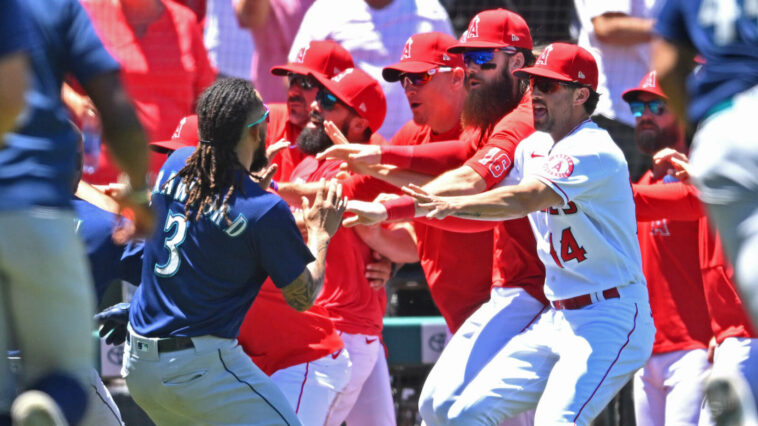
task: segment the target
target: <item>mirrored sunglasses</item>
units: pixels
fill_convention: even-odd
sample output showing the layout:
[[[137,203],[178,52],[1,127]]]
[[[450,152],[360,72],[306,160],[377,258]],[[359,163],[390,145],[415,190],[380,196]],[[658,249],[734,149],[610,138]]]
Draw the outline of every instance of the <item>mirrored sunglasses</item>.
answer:
[[[504,48],[494,49],[472,50],[466,51],[463,54],[464,64],[469,67],[472,62],[477,65],[482,66],[487,64],[492,65],[485,68],[495,68],[496,64],[488,64],[493,60],[495,51],[502,51],[509,55],[514,55],[517,51],[514,47],[508,47]]]
[[[317,101],[321,106],[324,110],[328,111],[332,110],[339,101],[339,99],[333,94],[324,88],[320,88],[316,96]]]
[[[657,99],[648,102],[636,101],[629,103],[632,114],[636,117],[640,117],[643,115],[645,107],[648,107],[652,114],[658,116],[662,114],[665,110],[665,103],[661,100]]]
[[[418,87],[422,86],[426,84],[431,80],[433,76],[439,72],[448,72],[452,71],[452,67],[437,67],[429,70],[423,73],[402,73],[399,75],[401,84],[404,89],[411,85]]]

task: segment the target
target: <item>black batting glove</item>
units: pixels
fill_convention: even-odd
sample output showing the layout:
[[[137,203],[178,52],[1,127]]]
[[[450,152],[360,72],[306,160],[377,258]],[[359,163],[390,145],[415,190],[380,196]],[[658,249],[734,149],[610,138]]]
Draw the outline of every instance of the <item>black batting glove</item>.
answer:
[[[127,327],[129,316],[130,303],[119,303],[104,310],[93,317],[100,323],[99,336],[105,339],[106,343],[112,345],[119,345],[125,342],[127,333]]]

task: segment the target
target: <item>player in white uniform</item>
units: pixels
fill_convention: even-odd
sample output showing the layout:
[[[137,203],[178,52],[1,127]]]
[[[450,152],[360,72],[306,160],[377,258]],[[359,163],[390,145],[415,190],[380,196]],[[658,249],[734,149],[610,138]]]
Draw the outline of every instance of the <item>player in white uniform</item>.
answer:
[[[546,268],[545,293],[551,304],[535,323],[510,341],[474,378],[449,410],[448,424],[496,424],[519,413],[536,407],[535,424],[589,424],[651,354],[655,330],[651,316],[636,233],[635,209],[626,161],[606,131],[588,119],[597,101],[597,67],[591,53],[575,45],[556,43],[546,48],[533,67],[524,68],[513,73],[518,77],[531,79],[535,128],[540,130],[517,146],[514,169],[502,186],[478,195],[451,197],[430,196],[417,186],[404,189],[419,201],[418,208],[430,209],[429,217],[441,218],[449,215],[486,220],[504,220],[528,215],[537,240],[539,256]]]

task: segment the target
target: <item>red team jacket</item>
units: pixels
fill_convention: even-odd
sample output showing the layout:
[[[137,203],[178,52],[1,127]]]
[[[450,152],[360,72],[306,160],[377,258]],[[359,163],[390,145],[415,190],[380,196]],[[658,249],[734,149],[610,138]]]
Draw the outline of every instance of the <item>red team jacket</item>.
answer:
[[[699,220],[676,220],[665,218],[660,220],[650,221],[638,220],[638,237],[641,250],[643,271],[647,281],[651,307],[656,330],[653,353],[657,354],[690,349],[706,348],[712,335],[710,320],[705,298],[698,250],[699,234]],[[670,185],[661,179],[654,179],[650,170],[638,181],[638,185]],[[648,204],[637,204],[638,217],[642,216],[640,210],[649,206]]]
[[[748,316],[734,284],[732,267],[724,255],[719,236],[710,227],[694,187],[680,183],[673,183],[664,185],[633,185],[638,221],[660,220],[666,218],[673,220],[697,220],[699,231],[698,243],[699,261],[704,289],[704,293],[709,313],[712,333],[718,343],[729,337],[757,338],[755,329]]]

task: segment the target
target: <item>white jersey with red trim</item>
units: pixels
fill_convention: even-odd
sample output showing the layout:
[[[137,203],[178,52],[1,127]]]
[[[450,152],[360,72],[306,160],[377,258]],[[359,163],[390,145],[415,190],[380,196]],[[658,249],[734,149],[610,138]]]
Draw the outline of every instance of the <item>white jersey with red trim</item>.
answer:
[[[538,253],[546,268],[545,296],[551,301],[565,299],[635,283],[646,283],[642,271],[634,204],[627,164],[623,154],[605,130],[588,119],[555,144],[549,134],[537,131],[517,146],[512,174],[504,183],[512,183],[527,178],[536,178],[547,185],[563,198],[563,205],[528,214],[537,239]]]

